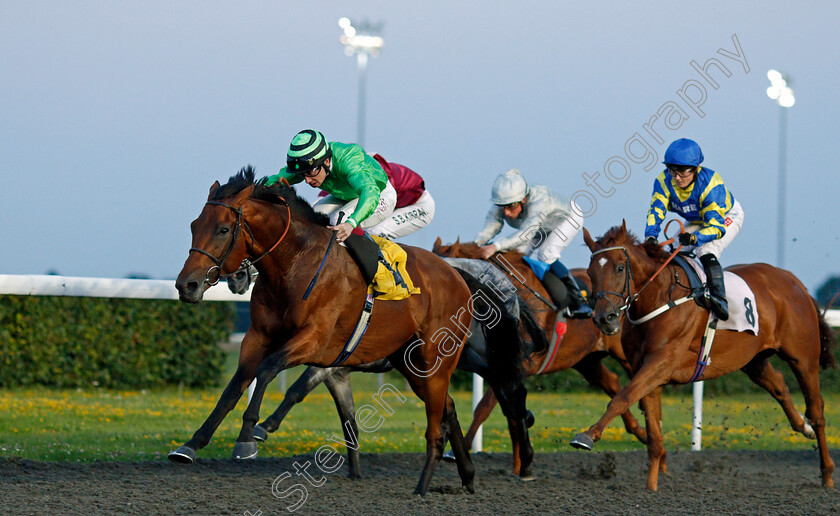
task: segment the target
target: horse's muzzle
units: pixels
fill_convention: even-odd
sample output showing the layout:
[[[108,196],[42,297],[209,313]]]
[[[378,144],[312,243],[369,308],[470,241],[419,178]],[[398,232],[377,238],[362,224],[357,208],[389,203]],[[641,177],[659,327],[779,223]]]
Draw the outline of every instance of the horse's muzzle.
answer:
[[[199,275],[200,280],[193,277],[197,275],[189,275],[186,277],[179,276],[175,286],[179,293],[179,298],[182,302],[193,303],[198,303],[202,301],[205,288],[204,276]]]
[[[597,328],[603,333],[607,335],[615,335],[621,330],[620,317],[620,313],[613,311],[596,311],[593,317],[593,321]]]

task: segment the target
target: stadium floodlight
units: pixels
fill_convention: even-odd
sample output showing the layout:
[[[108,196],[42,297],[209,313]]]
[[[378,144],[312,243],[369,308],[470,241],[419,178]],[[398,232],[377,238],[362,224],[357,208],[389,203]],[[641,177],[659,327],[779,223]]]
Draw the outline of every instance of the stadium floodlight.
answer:
[[[340,41],[343,45],[347,56],[357,55],[358,85],[357,143],[364,148],[366,70],[369,56],[377,57],[384,44],[384,40],[380,35],[383,23],[374,24],[364,21],[356,25],[348,18],[343,17],[339,19],[338,25],[343,31]]]
[[[792,83],[789,76],[788,76],[776,70],[771,70],[767,72],[767,77],[771,82],[771,86],[767,88],[767,94],[770,99],[775,100],[781,107],[788,108],[793,106],[795,102],[795,98],[792,88],[788,85]]]
[[[774,69],[767,71],[767,77],[771,83],[766,92],[769,98],[775,101],[780,106],[779,131],[778,183],[777,218],[777,267],[784,267],[785,228],[786,188],[786,164],[787,142],[787,109],[793,106],[796,101],[791,86],[792,80],[789,76]]]

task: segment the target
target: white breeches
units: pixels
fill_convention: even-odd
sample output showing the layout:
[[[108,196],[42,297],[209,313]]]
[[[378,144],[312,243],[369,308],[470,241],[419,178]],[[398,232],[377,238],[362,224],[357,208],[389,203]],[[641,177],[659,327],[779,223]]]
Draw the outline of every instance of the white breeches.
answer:
[[[707,254],[712,254],[719,259],[721,253],[734,239],[740,231],[742,227],[744,219],[744,213],[739,202],[736,200],[729,212],[727,213],[725,223],[726,227],[726,231],[723,237],[701,245],[696,247],[690,246],[685,249],[692,250],[698,258]],[[690,225],[686,227],[686,232],[694,232],[703,228],[697,225]]]
[[[393,240],[410,234],[428,225],[434,217],[435,209],[435,201],[426,190],[414,204],[395,209],[396,201],[396,191],[389,182],[380,197],[380,203],[372,214],[359,225],[370,234]],[[344,218],[350,216],[355,209],[358,199],[347,202],[328,195],[314,205],[315,211],[330,216],[331,224],[335,225],[339,211],[345,212]]]
[[[572,209],[570,216],[562,220],[548,235],[543,241],[533,240],[532,245],[536,242],[537,246],[534,252],[534,256],[541,261],[550,264],[559,259],[563,250],[567,247],[578,232],[582,229],[584,220],[577,209]]]
[[[339,211],[344,213],[342,221],[350,217],[355,210],[358,202],[358,198],[349,201],[345,201],[331,195],[327,196],[319,200],[313,207],[315,211],[329,216],[331,225],[336,225]],[[364,230],[381,222],[390,216],[394,211],[396,203],[396,191],[389,181],[386,187],[381,193],[380,196],[379,204],[371,215],[359,224]]]
[[[378,224],[367,229],[369,233],[392,240],[408,235],[428,225],[433,219],[435,212],[435,202],[428,191],[424,191],[415,203],[394,210],[390,217],[387,218]]]

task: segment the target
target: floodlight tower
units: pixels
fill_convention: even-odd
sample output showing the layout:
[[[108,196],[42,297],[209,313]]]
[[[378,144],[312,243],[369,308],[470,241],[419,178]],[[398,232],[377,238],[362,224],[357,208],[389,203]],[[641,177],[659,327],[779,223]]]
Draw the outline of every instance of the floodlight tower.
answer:
[[[791,77],[776,70],[767,71],[767,76],[772,85],[766,89],[769,98],[776,101],[780,108],[778,171],[777,242],[777,266],[783,268],[784,264],[785,229],[786,164],[787,142],[787,109],[793,106],[796,101],[791,87],[792,81]]]
[[[377,56],[384,43],[383,38],[379,36],[383,23],[374,24],[364,21],[355,26],[349,18],[341,17],[338,23],[343,32],[340,41],[344,46],[346,55],[351,56],[355,54],[357,58],[358,86],[357,143],[364,148],[365,118],[365,107],[366,73],[368,56]]]

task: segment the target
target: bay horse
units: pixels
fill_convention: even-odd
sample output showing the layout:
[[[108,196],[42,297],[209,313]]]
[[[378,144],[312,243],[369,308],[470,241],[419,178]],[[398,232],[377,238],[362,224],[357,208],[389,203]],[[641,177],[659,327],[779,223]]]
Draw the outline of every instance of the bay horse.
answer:
[[[612,398],[622,389],[618,375],[607,368],[603,361],[603,357],[610,356],[629,373],[630,367],[622,350],[620,335],[603,335],[588,319],[568,319],[566,333],[556,349],[554,358],[544,366],[549,348],[543,348],[525,359],[523,367],[526,376],[552,373],[572,368],[581,373],[590,385],[599,388]],[[496,263],[510,276],[517,292],[534,313],[547,338],[551,340],[554,330],[556,312],[543,301],[551,298],[542,283],[518,251],[507,251],[493,256],[489,261]],[[443,245],[441,239],[437,237],[432,250],[435,254],[446,257],[480,258],[480,246],[472,242],[456,242],[450,245]],[[472,422],[465,437],[468,447],[480,426],[490,415],[496,404],[496,398],[493,389],[488,389],[474,412]],[[647,441],[647,432],[627,409],[621,415],[626,431],[643,443]],[[589,289],[590,281],[584,269],[572,269],[571,271],[579,285]],[[514,453],[514,472],[519,467]],[[514,451],[518,445],[514,439],[513,445]]]
[[[514,449],[514,461],[517,466],[515,473],[523,480],[533,480],[530,467],[534,454],[528,434],[528,418],[533,416],[526,408],[525,401],[527,392],[523,382],[524,377],[522,365],[535,349],[545,349],[547,344],[543,332],[527,307],[518,301],[514,306],[498,294],[496,286],[490,287],[467,272],[456,267],[475,297],[490,303],[498,310],[496,317],[474,318],[470,333],[456,368],[481,375],[501,395],[499,402],[507,419],[512,440],[517,444]],[[350,372],[385,372],[392,369],[390,362],[385,359],[373,363],[352,367],[308,367],[286,391],[283,400],[272,414],[255,426],[254,436],[259,441],[264,441],[277,429],[294,406],[303,401],[310,392],[323,383],[334,400],[344,432],[358,435],[354,402],[350,377]],[[361,472],[358,447],[347,447],[349,478],[360,478]],[[239,286],[230,288],[240,294],[248,289],[240,279]],[[475,313],[486,314],[486,308],[479,304]]]
[[[193,463],[197,451],[208,444],[217,427],[256,377],[256,387],[243,417],[243,423],[233,451],[235,458],[254,458],[258,449],[253,435],[266,385],[283,369],[301,364],[329,366],[342,354],[366,303],[367,283],[347,251],[341,246],[325,253],[334,236],[326,217],[318,214],[287,185],[266,185],[264,180],[254,183],[254,170],[246,166],[223,186],[215,181],[199,217],[191,223],[192,247],[176,283],[181,302],[200,303],[206,289],[224,276],[236,272],[246,258],[260,273],[250,301],[251,323],[242,342],[237,369],[208,418],[186,443],[168,455],[173,462]],[[375,302],[366,335],[344,363],[353,366],[388,358],[426,406],[426,458],[415,493],[425,495],[447,439],[454,445],[460,479],[468,491],[473,492],[474,470],[447,387],[461,353],[466,334],[459,330],[459,324],[469,327],[472,319],[470,290],[459,274],[439,257],[423,249],[406,246],[408,274],[421,292],[403,300]],[[318,284],[307,301],[301,298],[326,255]]]
[[[670,255],[655,243],[641,244],[626,228],[626,223],[612,228],[596,242],[584,228],[584,239],[592,254],[588,270],[596,300],[594,324],[607,335],[621,333],[623,347],[632,368],[632,379],[612,400],[598,422],[572,440],[572,447],[590,450],[610,421],[640,400],[646,419],[649,466],[646,489],[657,491],[659,472],[663,471],[665,452],[661,427],[661,392],[664,385],[690,383],[698,370],[698,359],[709,313],[694,303],[679,304],[656,315],[656,311],[689,294],[688,280],[682,269],[668,260]],[[768,391],[780,404],[794,431],[818,441],[822,486],[832,488],[834,464],[829,454],[825,432],[824,405],[819,386],[819,368],[834,367],[832,332],[804,285],[790,272],[763,263],[733,265],[725,269],[743,278],[755,295],[759,326],[758,335],[734,331],[717,331],[706,367],[696,380],[711,380],[741,369],[754,382]],[[804,396],[807,420],[795,409],[783,377],[768,361],[775,353],[791,367]]]

